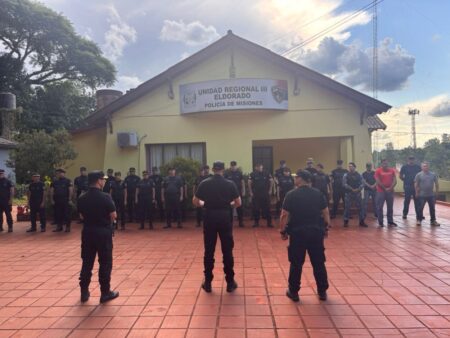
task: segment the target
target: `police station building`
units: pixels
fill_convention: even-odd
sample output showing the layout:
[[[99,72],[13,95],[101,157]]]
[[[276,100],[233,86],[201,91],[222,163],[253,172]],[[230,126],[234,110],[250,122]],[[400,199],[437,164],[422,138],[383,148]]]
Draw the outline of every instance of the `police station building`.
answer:
[[[97,93],[97,111],[86,120],[87,127],[72,131],[73,141],[79,157],[70,165],[69,174],[74,176],[81,165],[94,169],[113,168],[125,174],[131,165],[140,171],[154,166],[158,167],[177,156],[193,158],[204,164],[210,164],[215,160],[229,161],[236,160],[244,172],[250,172],[254,164],[262,162],[268,171],[276,169],[280,160],[285,159],[292,170],[303,167],[307,158],[312,157],[316,163],[322,162],[329,172],[340,158],[345,162],[354,161],[361,170],[366,162],[371,160],[371,131],[387,128],[377,115],[387,111],[390,106],[283,57],[267,49],[235,35],[230,30],[227,35],[125,94],[112,90],[102,90]]]

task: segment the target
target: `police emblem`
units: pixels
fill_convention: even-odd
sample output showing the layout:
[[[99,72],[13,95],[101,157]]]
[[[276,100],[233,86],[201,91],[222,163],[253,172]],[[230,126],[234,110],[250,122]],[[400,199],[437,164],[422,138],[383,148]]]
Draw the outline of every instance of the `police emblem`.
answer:
[[[277,85],[271,87],[271,92],[274,99],[279,104],[288,99],[288,93],[286,88],[282,88],[282,87]]]
[[[183,96],[183,104],[185,108],[195,108],[196,104],[196,93],[193,91],[187,91],[189,92],[185,92]]]

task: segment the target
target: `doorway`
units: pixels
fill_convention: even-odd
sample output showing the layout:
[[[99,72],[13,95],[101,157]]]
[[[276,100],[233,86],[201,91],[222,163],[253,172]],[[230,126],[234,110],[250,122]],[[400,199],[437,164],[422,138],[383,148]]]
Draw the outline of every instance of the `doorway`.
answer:
[[[253,169],[256,164],[262,164],[264,168],[264,170],[270,173],[271,175],[273,172],[273,148],[270,146],[257,146],[253,147]]]

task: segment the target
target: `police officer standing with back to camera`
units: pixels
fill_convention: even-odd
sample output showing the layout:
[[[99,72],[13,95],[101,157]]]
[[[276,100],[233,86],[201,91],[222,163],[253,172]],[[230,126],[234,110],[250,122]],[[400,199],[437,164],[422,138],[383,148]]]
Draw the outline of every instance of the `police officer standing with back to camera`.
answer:
[[[10,180],[5,177],[5,173],[4,169],[0,169],[0,231],[3,231],[3,213],[5,213],[8,226],[8,231],[9,233],[13,232],[13,221],[11,213],[12,209],[12,203],[14,196],[14,185]]]
[[[242,201],[242,197],[245,196],[245,182],[243,176],[242,171],[238,169],[236,161],[231,161],[230,164],[230,168],[224,173],[224,177],[229,180],[233,182],[236,186],[238,190],[240,196]],[[236,212],[238,217],[239,227],[244,227],[243,216],[243,209],[242,205],[238,207],[236,207]],[[233,218],[233,213],[232,216]]]
[[[163,203],[165,203],[166,215],[166,225],[162,228],[171,228],[171,224],[172,220],[176,220],[178,228],[182,228],[181,219],[181,203],[184,197],[184,182],[180,176],[176,176],[176,168],[169,168],[168,171],[169,175],[165,178],[163,184],[162,193]]]
[[[234,279],[234,267],[233,248],[234,246],[232,221],[230,208],[233,206],[238,208],[241,204],[241,199],[238,191],[236,185],[223,177],[224,171],[224,163],[220,161],[216,161],[213,165],[214,175],[200,183],[193,198],[193,204],[198,207],[205,207],[204,228],[204,245],[205,249],[204,258],[204,274],[205,278],[202,287],[208,293],[212,291],[212,287],[211,283],[213,279],[214,257],[217,235],[220,238],[222,251],[225,277],[227,283],[226,292],[232,292],[237,288],[237,284]]]
[[[115,180],[111,182],[110,186],[110,190],[109,192],[113,200],[116,207],[116,211],[118,215],[118,219],[120,217],[121,226],[121,230],[125,230],[125,225],[126,221],[125,216],[125,188],[123,182],[121,178],[121,172],[115,172],[114,174]],[[117,223],[116,228],[117,230]]]
[[[88,190],[88,186],[87,171],[86,167],[81,167],[80,170],[80,176],[79,176],[74,179],[74,185],[76,189],[76,197],[78,200],[78,198],[81,194],[82,193],[87,191]]]
[[[103,190],[103,192],[109,193],[111,188],[111,184],[115,181],[115,176],[113,175],[114,171],[114,170],[110,168],[111,169],[107,169],[107,177],[108,177],[105,183]]]
[[[277,200],[281,206],[284,200],[287,193],[293,189],[295,188],[294,181],[289,168],[285,167],[284,169],[283,167],[283,175],[278,178],[277,199]],[[281,208],[280,206],[280,211],[281,213]]]
[[[38,212],[40,217],[40,222],[41,232],[46,232],[46,220],[45,201],[47,200],[47,196],[45,183],[40,180],[40,174],[36,173],[32,175],[32,181],[29,185],[27,193],[28,203],[30,210],[30,215],[31,227],[25,232],[36,232],[37,228],[36,221],[37,217]]]
[[[271,175],[263,171],[263,164],[257,164],[254,171],[250,174],[248,182],[249,188],[249,194],[252,199],[253,215],[255,223],[254,223],[253,227],[259,227],[260,212],[262,211],[263,217],[266,217],[268,227],[273,227],[271,220],[270,207],[270,195],[272,190],[273,184],[273,180]]]
[[[163,179],[161,175],[160,176],[159,171],[157,167],[152,167],[152,174],[150,177],[154,183],[155,187],[155,196],[156,206],[159,212],[160,221],[164,221],[164,208],[161,195],[162,189]]]
[[[304,170],[297,171],[296,182],[297,188],[289,192],[284,200],[280,221],[280,230],[283,239],[289,238],[288,255],[290,263],[290,268],[286,296],[295,302],[299,302],[299,294],[302,269],[307,251],[312,265],[317,288],[317,292],[320,300],[327,300],[327,290],[329,286],[325,264],[326,259],[325,255],[324,240],[326,228],[330,221],[328,206],[324,196],[321,192],[314,188],[310,187],[312,176],[308,171]]]
[[[345,190],[342,183],[343,177],[349,170],[343,168],[343,160],[337,160],[337,168],[332,171],[330,176],[332,183],[333,207],[331,214],[332,219],[336,217],[338,207],[341,200],[343,201],[345,208]]]
[[[200,173],[200,174],[196,179],[194,183],[193,190],[193,195],[194,197],[197,188],[202,181],[212,176],[209,172],[209,168],[210,169],[208,165],[206,165],[201,168]],[[196,207],[196,227],[200,227],[203,220],[203,207]]]
[[[56,169],[57,178],[51,183],[50,190],[51,199],[55,212],[55,219],[57,227],[52,232],[59,232],[63,231],[63,224],[67,225],[66,226],[65,232],[70,232],[71,220],[71,208],[70,201],[72,200],[73,190],[73,186],[71,180],[65,177],[65,173],[66,173],[64,169]]]
[[[81,246],[82,268],[80,274],[81,303],[88,301],[90,296],[89,287],[91,281],[93,265],[97,254],[98,254],[99,270],[99,281],[101,293],[100,303],[104,303],[118,297],[120,292],[110,290],[110,286],[113,255],[112,257],[113,245],[113,230],[112,225],[115,221],[117,216],[114,203],[110,195],[102,191],[107,178],[102,171],[93,171],[88,174],[89,188],[88,192],[79,197],[77,208],[83,220],[82,241]]]
[[[150,179],[148,171],[142,171],[143,178],[139,182],[137,186],[136,199],[136,204],[138,205],[140,213],[140,221],[141,223],[140,228],[142,231],[145,227],[145,221],[149,219],[149,229],[153,229],[153,217],[152,213],[153,205],[155,199],[155,195],[154,182]]]
[[[135,175],[136,169],[132,167],[129,170],[129,174],[124,180],[124,185],[126,189],[126,196],[125,203],[127,207],[129,222],[133,223],[136,211],[136,192],[137,186],[140,180],[139,176]]]

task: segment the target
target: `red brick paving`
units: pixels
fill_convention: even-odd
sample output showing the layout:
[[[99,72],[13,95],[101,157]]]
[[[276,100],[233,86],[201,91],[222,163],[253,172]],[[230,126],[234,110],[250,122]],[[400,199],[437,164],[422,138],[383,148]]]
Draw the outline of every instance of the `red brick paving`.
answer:
[[[80,227],[75,225],[72,233],[25,233],[27,223],[17,223],[13,234],[0,233],[0,337],[131,337],[236,338],[366,337],[450,337],[450,207],[438,206],[437,211],[442,227],[432,229],[425,221],[423,227],[416,227],[412,216],[404,222],[399,216],[400,200],[396,200],[396,221],[400,227],[378,229],[374,218],[369,218],[370,228],[361,229],[354,224],[348,229],[341,228],[341,219],[334,220],[330,236],[326,241],[327,265],[330,280],[329,301],[321,302],[317,299],[311,267],[307,262],[304,269],[300,304],[294,304],[284,296],[288,268],[286,242],[280,241],[277,229],[251,229],[249,220],[245,229],[235,229],[235,247],[236,277],[239,287],[233,295],[225,292],[219,247],[212,294],[205,294],[199,287],[202,280],[202,231],[189,222],[184,229],[163,230],[159,223],[156,230],[138,231],[136,223],[123,232],[118,232],[114,240],[114,265],[112,283],[122,296],[106,305],[98,305],[99,289],[95,279],[91,286],[91,300],[82,306],[79,301],[78,276],[80,265]]]

